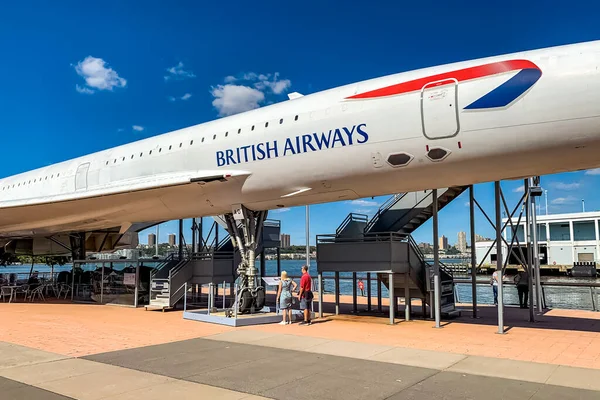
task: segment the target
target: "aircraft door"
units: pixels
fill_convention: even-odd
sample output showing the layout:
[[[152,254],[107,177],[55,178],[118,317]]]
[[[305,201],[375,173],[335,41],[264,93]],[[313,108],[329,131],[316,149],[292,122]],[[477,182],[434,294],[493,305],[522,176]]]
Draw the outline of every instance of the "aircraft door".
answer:
[[[423,133],[428,139],[437,139],[453,137],[458,134],[460,129],[458,107],[458,81],[452,78],[439,81],[431,82],[424,85],[421,91],[421,114]]]
[[[90,163],[84,163],[86,164],[81,164],[77,169],[75,177],[75,190],[78,191],[86,190],[87,189],[88,181],[88,173],[90,165]]]

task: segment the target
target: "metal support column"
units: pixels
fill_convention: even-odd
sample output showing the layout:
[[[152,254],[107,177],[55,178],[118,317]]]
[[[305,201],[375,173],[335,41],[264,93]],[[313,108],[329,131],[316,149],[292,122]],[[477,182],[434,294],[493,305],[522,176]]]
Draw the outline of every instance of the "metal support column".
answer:
[[[405,274],[404,279],[405,277],[405,321],[410,321],[411,303],[410,295],[409,278],[408,274]]]
[[[183,257],[183,220],[181,219],[179,219],[179,241],[178,239],[179,245],[178,254],[180,261]]]
[[[476,249],[475,216],[474,191],[474,187],[472,184],[469,188],[470,221],[471,253],[471,274],[472,296],[472,318],[478,318],[477,313],[477,286],[476,282],[477,278],[477,272]]]
[[[318,297],[319,305],[319,318],[323,318],[323,300],[324,296],[323,291],[323,279],[322,272],[318,272],[318,285],[319,289],[318,293],[319,299]]]
[[[197,229],[196,222],[196,218],[192,218],[192,253],[196,253],[197,252],[196,245],[196,235]]]
[[[536,286],[536,290],[537,310],[541,313],[543,308],[542,301],[542,291],[541,286],[540,267],[538,249],[537,224],[537,220],[536,203],[535,196],[531,196],[531,200],[532,242],[532,252],[533,264],[535,275]],[[570,240],[573,240],[572,236]]]
[[[260,275],[261,281],[266,275],[266,262],[265,249],[263,248],[260,255],[260,261],[261,265],[260,270]]]
[[[389,273],[389,286],[388,284],[389,290],[389,312],[390,324],[393,325],[394,323],[395,316],[396,298],[394,295],[394,278],[393,273]]]
[[[378,308],[378,312],[382,312],[382,283],[378,275],[377,284],[377,290]]]
[[[502,239],[502,229],[500,193],[501,188],[499,181],[495,181],[495,212],[496,244],[497,261],[496,262],[496,271],[498,275],[498,334],[504,334],[503,310],[503,285],[502,281],[503,276],[502,247],[503,242]]]
[[[371,305],[371,273],[367,273],[367,310],[370,312],[372,308]]]
[[[277,276],[280,277],[281,275],[281,264],[280,251],[280,247],[277,247]]]
[[[339,272],[336,271],[335,274],[335,314],[339,316],[340,306],[340,283]]]
[[[140,263],[138,259],[136,262],[135,280],[135,284],[134,297],[135,295],[134,302],[134,307],[136,308],[138,307],[139,291],[140,271]]]
[[[357,273],[355,272],[352,273],[353,289],[353,313],[357,314]]]
[[[433,226],[434,268],[434,288],[435,328],[441,328],[441,294],[439,270],[439,247],[438,230],[439,226],[438,219],[438,193],[436,188],[432,192],[433,200]]]
[[[529,279],[528,285],[529,297],[528,299],[529,303],[529,322],[534,322],[535,318],[534,316],[533,285],[534,268],[533,267],[532,249],[531,240],[532,233],[531,218],[531,197],[529,187],[529,179],[524,179],[524,188],[526,195],[525,203],[526,213],[526,241],[527,245],[526,249],[527,253],[527,272]]]

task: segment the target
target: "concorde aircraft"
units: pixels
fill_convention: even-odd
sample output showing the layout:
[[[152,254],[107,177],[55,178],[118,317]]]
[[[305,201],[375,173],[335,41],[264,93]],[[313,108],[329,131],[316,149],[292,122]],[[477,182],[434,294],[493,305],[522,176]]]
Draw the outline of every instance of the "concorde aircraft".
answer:
[[[449,64],[372,79],[308,95],[291,94],[288,101],[138,141],[0,180],[0,244],[5,252],[53,252],[78,249],[78,255],[135,244],[138,230],[154,222],[202,216],[223,215],[243,258],[238,271],[251,290],[256,290],[254,260],[255,240],[268,210],[287,207],[518,178],[600,167],[600,40]]]

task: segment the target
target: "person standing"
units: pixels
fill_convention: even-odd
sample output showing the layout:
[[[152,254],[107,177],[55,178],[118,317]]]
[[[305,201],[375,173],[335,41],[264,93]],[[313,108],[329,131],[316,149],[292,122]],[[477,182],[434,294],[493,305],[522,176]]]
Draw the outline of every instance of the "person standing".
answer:
[[[499,279],[503,279],[498,277],[498,270],[494,271],[492,277],[491,282],[493,290],[494,301],[494,305],[498,306],[498,289]]]
[[[304,265],[302,268],[302,277],[301,277],[299,294],[300,302],[300,309],[303,310],[304,316],[304,321],[298,325],[311,325],[311,307],[313,298],[312,285],[312,280],[308,272],[308,266]]]
[[[529,275],[526,269],[525,271],[521,271],[515,276],[514,281],[517,287],[518,294],[519,300],[520,308],[525,309],[523,308],[528,308],[529,281]]]
[[[292,310],[293,296],[292,292],[297,289],[297,284],[292,280],[288,276],[287,271],[282,271],[277,294],[277,302],[279,303],[279,307],[282,312],[283,318],[280,324],[284,325],[292,323]]]
[[[364,296],[364,284],[362,280],[363,279],[359,279],[358,283],[358,287],[361,293],[361,296]]]

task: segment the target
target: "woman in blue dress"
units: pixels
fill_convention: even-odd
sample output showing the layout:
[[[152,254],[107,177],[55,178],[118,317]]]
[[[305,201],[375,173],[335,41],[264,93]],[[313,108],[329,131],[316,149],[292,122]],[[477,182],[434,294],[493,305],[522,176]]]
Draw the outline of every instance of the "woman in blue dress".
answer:
[[[289,278],[286,271],[282,271],[277,294],[277,302],[279,303],[279,307],[283,315],[283,319],[280,323],[281,325],[292,324],[292,307],[293,297],[292,292],[296,290],[297,284],[293,280]]]

